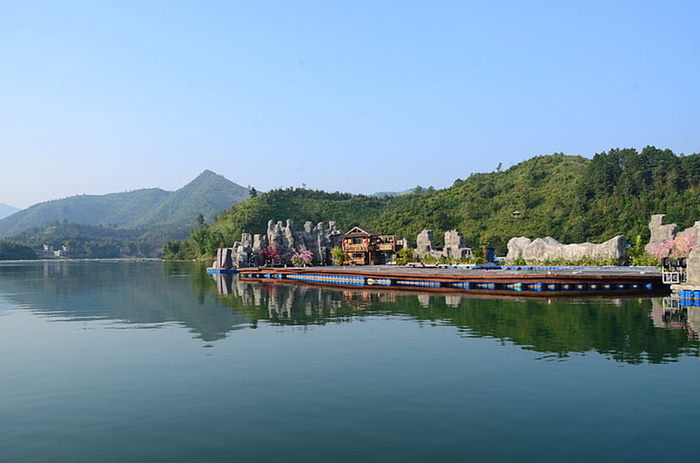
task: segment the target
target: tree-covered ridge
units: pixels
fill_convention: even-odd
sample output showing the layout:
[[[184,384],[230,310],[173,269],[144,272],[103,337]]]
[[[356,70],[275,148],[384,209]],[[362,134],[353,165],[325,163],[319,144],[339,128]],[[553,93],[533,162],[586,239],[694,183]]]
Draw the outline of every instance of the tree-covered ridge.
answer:
[[[211,226],[199,231],[198,240],[211,242],[211,247],[193,246],[192,238],[177,245],[178,258],[193,258],[209,254],[215,243],[230,246],[245,232],[265,234],[268,220],[294,219],[297,224],[335,220],[342,231],[357,225],[369,227],[381,233],[392,233],[407,238],[415,245],[415,238],[422,229],[432,229],[439,246],[445,231],[458,228],[471,246],[491,245],[504,254],[509,239],[515,236],[540,237],[551,236],[562,242],[601,242],[619,234],[625,234],[631,241],[638,235],[648,238],[648,222],[652,214],[664,213],[681,227],[691,226],[700,216],[700,155],[677,156],[669,150],[646,147],[640,152],[634,149],[615,149],[597,154],[591,159],[558,153],[531,158],[504,171],[471,174],[468,178],[456,180],[452,186],[442,190],[416,188],[412,194],[383,198],[290,188],[270,191],[233,206],[218,216]]]
[[[514,236],[545,236],[555,231],[558,236],[568,225],[568,203],[574,202],[570,189],[579,182],[589,160],[578,156],[555,155],[538,156],[502,172],[482,173],[473,174],[464,180],[457,179],[452,187],[437,191],[427,190],[420,196],[397,198],[392,202],[390,210],[385,213],[379,228],[390,227],[394,224],[401,224],[404,232],[412,241],[423,228],[432,229],[439,245],[445,232],[454,229],[461,230],[471,246],[487,245],[504,251],[508,240]]]
[[[164,201],[134,224],[140,226],[157,224],[180,225],[192,225],[198,216],[202,215],[207,221],[212,221],[217,214],[231,206],[245,200],[249,197],[248,189],[234,183],[219,175],[207,170],[201,174],[191,182],[180,189],[171,193]]]
[[[200,213],[208,220],[212,220],[218,213],[236,203],[244,200],[249,196],[248,189],[234,183],[210,171],[205,171],[194,180],[177,191],[171,192],[155,188],[102,195],[81,195],[37,204],[25,210],[16,213],[0,221],[0,236],[9,236],[16,235],[32,227],[40,227],[54,221],[105,227],[133,228],[158,225],[191,226]]]
[[[29,260],[37,258],[36,254],[30,247],[8,240],[0,239],[0,260]]]
[[[13,237],[13,240],[23,243],[33,249],[41,250],[45,244],[55,250],[65,250],[65,256],[72,258],[85,258],[158,257],[157,252],[167,241],[186,237],[188,233],[188,227],[156,226],[125,229],[60,222],[54,221],[42,227],[35,227]]]
[[[616,149],[597,154],[592,161],[581,184],[582,188],[578,193],[582,207],[581,216],[586,219],[585,225],[592,237],[603,237],[609,229],[617,229],[629,236],[643,235],[648,236],[647,224],[652,213],[666,213],[668,222],[676,222],[682,227],[692,226],[695,220],[700,220],[700,153],[687,156],[676,156],[671,150],[662,150],[652,147],[646,147],[640,153],[633,149]]]
[[[16,213],[0,222],[0,236],[10,236],[19,234],[30,228],[39,227],[51,222],[61,222],[65,221],[96,226],[101,225],[111,227],[127,227],[131,225],[135,217],[141,217],[163,202],[169,193],[159,189],[144,189],[130,192],[101,195],[82,195],[40,203],[22,211]]]

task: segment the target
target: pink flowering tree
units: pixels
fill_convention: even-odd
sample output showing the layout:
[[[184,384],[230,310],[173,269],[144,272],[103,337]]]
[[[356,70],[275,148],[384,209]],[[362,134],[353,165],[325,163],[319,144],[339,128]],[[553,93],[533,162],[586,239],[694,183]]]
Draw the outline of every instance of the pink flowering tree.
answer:
[[[305,266],[310,264],[313,258],[313,253],[304,246],[303,245],[291,255],[291,260],[294,266],[297,267]]]
[[[280,255],[278,250],[274,247],[270,246],[267,246],[260,250],[260,257],[261,255],[263,265],[268,263],[273,264],[280,260]]]
[[[686,233],[684,235],[658,243],[651,248],[651,254],[660,259],[667,257],[675,258],[684,257],[688,257],[690,253],[697,247],[697,236],[693,233]]]

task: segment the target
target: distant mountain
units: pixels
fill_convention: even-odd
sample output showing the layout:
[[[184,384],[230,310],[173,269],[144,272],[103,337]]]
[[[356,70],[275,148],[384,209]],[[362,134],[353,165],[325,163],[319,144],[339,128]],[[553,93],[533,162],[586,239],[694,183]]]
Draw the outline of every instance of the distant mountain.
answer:
[[[213,172],[207,170],[181,189],[171,192],[155,188],[102,195],[82,195],[40,203],[0,220],[0,237],[16,235],[32,227],[41,227],[50,222],[61,222],[126,229],[148,226],[189,226],[195,224],[200,212],[208,223],[221,211],[248,198],[249,194],[248,189],[236,184]]]
[[[401,196],[417,192],[420,187],[415,188],[398,192],[377,192],[370,195],[370,196],[379,198],[392,197]]]
[[[2,219],[6,217],[11,215],[21,210],[3,203],[0,203],[0,219]]]
[[[211,222],[218,213],[249,198],[249,189],[228,180],[224,177],[207,170],[181,189],[171,193],[164,201],[134,224],[139,225],[151,225],[155,224],[178,225],[189,225],[194,224],[199,213],[202,213],[206,222]]]

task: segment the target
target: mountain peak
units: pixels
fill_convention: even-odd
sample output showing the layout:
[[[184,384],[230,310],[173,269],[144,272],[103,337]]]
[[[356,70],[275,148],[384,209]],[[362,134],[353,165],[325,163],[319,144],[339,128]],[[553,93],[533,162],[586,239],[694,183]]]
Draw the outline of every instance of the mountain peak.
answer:
[[[43,225],[49,222],[56,221],[87,225],[112,225],[124,228],[158,225],[189,226],[195,223],[198,214],[203,214],[206,220],[212,220],[215,215],[231,206],[248,198],[249,194],[248,189],[232,182],[210,170],[205,170],[199,176],[183,187],[173,192],[156,189],[135,190],[131,192],[92,196],[77,196],[38,204],[0,220],[0,236],[16,235],[29,228]]]
[[[208,169],[206,169],[196,178],[207,177],[211,177],[215,176],[218,177],[224,177]]]
[[[233,188],[241,194],[247,194],[247,188],[241,186],[225,178],[224,176],[207,169],[202,172],[195,178],[179,190],[176,191],[188,190],[214,187],[215,185],[220,188]]]

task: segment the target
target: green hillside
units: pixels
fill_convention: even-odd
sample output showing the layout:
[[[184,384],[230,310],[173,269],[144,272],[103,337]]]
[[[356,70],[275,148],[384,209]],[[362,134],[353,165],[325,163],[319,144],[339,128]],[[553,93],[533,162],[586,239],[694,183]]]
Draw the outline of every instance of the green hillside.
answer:
[[[219,175],[207,170],[181,189],[171,193],[163,202],[134,223],[138,225],[168,224],[177,225],[190,225],[194,224],[199,214],[203,215],[205,221],[212,221],[217,214],[235,204],[242,202],[249,197],[248,189],[232,182]]]
[[[190,226],[194,224],[199,214],[203,214],[206,220],[211,220],[219,212],[238,202],[245,200],[248,196],[248,190],[210,171],[205,171],[194,180],[179,190],[172,192],[154,188],[102,195],[82,195],[41,203],[14,214],[0,221],[0,237],[16,235],[30,228],[39,227],[54,221],[114,228],[132,228],[157,225]]]
[[[13,241],[21,243],[37,251],[40,255],[44,245],[49,246],[56,250],[66,248],[68,257],[75,258],[116,258],[125,256],[142,258],[147,257],[158,257],[159,251],[167,241],[175,239],[182,239],[188,236],[189,227],[179,227],[164,225],[160,225],[127,229],[68,223],[51,222],[41,227],[35,227],[12,237]]]
[[[36,253],[29,247],[12,241],[0,239],[0,260],[31,260],[37,258]]]
[[[95,196],[84,195],[38,204],[0,221],[0,236],[10,236],[13,241],[40,251],[45,244],[57,249],[67,248],[71,258],[108,258],[125,256],[142,257],[157,257],[163,245],[168,241],[186,238],[193,225],[201,221],[211,221],[219,212],[248,197],[248,190],[210,171],[205,171],[183,188],[173,192],[156,189],[146,189],[129,192]]]
[[[12,215],[0,221],[0,236],[9,236],[18,234],[29,228],[40,226],[55,221],[61,222],[65,221],[90,225],[96,225],[127,227],[133,225],[133,219],[148,213],[152,208],[156,207],[163,202],[169,193],[159,189],[144,189],[130,192],[101,195],[82,195],[40,203]]]
[[[677,156],[669,150],[646,147],[640,152],[634,149],[616,149],[597,154],[591,159],[559,153],[535,157],[503,171],[472,174],[468,178],[456,180],[452,186],[443,190],[422,189],[400,196],[374,197],[298,189],[273,190],[233,206],[218,217],[210,227],[199,228],[187,241],[169,243],[164,250],[165,257],[192,258],[210,254],[220,245],[231,245],[240,238],[242,232],[265,233],[268,220],[294,219],[299,225],[308,220],[315,222],[336,220],[341,231],[356,225],[368,226],[382,233],[393,233],[406,238],[413,244],[418,233],[424,228],[433,229],[438,246],[445,231],[456,229],[461,231],[471,246],[487,245],[504,254],[509,238],[516,236],[540,237],[551,236],[563,242],[603,241],[622,233],[631,239],[637,235],[648,238],[647,225],[652,214],[664,213],[683,229],[700,218],[700,155]]]

